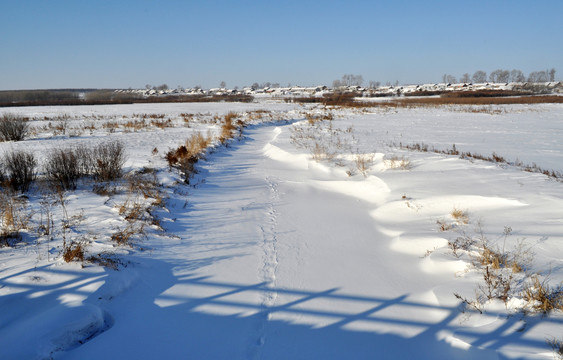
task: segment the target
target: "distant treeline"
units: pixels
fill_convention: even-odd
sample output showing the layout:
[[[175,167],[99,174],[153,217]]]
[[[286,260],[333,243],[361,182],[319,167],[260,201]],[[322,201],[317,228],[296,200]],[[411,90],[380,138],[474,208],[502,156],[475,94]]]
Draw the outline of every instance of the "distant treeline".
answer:
[[[563,96],[551,95],[529,95],[525,93],[508,90],[484,90],[480,91],[454,92],[443,93],[438,97],[429,96],[417,97],[390,97],[388,101],[366,101],[362,99],[362,94],[353,92],[345,93],[336,93],[326,94],[321,97],[301,97],[287,98],[285,102],[310,103],[320,103],[327,106],[358,107],[400,107],[423,106],[460,105],[492,105],[517,104],[563,103]]]
[[[27,106],[77,105],[94,105],[117,104],[150,103],[193,102],[249,102],[253,101],[253,97],[249,95],[178,95],[143,97],[141,95],[129,93],[118,93],[112,90],[74,89],[58,89],[56,90],[30,90],[0,91],[0,107]]]

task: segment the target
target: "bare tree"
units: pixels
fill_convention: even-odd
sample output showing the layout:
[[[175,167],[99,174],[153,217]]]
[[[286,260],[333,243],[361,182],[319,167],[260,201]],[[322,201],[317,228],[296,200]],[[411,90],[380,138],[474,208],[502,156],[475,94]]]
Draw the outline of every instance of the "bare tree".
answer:
[[[483,70],[478,70],[473,74],[472,79],[473,83],[482,83],[486,82],[487,75],[486,72],[482,71]]]
[[[219,86],[221,87],[219,88],[225,89],[226,87],[226,83],[225,81],[221,81]]]
[[[553,68],[549,70],[549,81],[554,82],[555,80],[555,76],[556,70],[557,69]]]
[[[471,81],[470,74],[468,73],[464,73],[460,79],[460,82],[465,83],[469,83]]]
[[[339,81],[340,86],[361,86],[363,83],[363,76],[361,75],[346,74],[342,76],[341,80],[337,80],[333,81],[333,88],[336,82],[338,85],[337,81]]]
[[[380,82],[378,81],[371,80],[370,82],[369,80],[369,87],[373,89],[378,88],[380,86]]]
[[[548,82],[549,80],[549,75],[547,71],[534,71],[536,72],[531,72],[528,77],[528,82],[538,83],[543,82]]]
[[[510,78],[510,71],[506,70],[501,70],[501,72],[499,74],[499,82],[504,83],[508,83]]]
[[[510,73],[510,80],[513,82],[525,82],[526,79],[524,75],[521,70],[515,69],[513,69]]]
[[[489,80],[494,83],[504,83],[508,82],[510,76],[510,72],[506,70],[498,69],[494,71],[489,75]]]
[[[456,77],[450,74],[444,74],[442,78],[444,83],[449,84],[455,83],[457,82]]]

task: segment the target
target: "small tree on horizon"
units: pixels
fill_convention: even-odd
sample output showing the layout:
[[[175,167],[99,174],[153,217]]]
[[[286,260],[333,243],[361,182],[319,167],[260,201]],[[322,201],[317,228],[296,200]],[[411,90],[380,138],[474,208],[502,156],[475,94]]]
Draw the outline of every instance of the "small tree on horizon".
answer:
[[[478,70],[473,74],[472,79],[473,83],[486,83],[487,73],[481,70]]]

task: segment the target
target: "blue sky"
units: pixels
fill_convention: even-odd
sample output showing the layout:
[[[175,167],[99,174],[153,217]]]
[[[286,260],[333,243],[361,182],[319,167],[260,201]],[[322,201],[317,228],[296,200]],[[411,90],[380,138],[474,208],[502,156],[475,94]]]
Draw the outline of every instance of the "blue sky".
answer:
[[[215,87],[223,80],[230,87],[266,82],[297,85],[330,84],[344,74],[361,74],[365,81],[412,83],[440,82],[444,72],[458,77],[482,69],[488,73],[496,69],[520,69],[526,74],[533,71],[557,68],[556,79],[563,79],[563,0],[450,1],[315,1],[311,0],[257,1],[218,0],[214,1],[146,0],[85,1],[81,0],[1,0],[0,8],[0,89],[142,87],[146,84]]]

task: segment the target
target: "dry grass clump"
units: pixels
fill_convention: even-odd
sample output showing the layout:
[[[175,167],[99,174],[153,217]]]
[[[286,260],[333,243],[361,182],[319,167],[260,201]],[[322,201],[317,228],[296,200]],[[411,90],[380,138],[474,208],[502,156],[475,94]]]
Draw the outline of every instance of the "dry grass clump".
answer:
[[[448,231],[454,228],[453,227],[453,226],[445,221],[440,219],[435,222],[437,223],[439,227],[439,231],[443,232]]]
[[[389,169],[409,170],[413,167],[410,161],[407,157],[403,156],[391,155],[392,156],[387,156],[385,157],[384,162]]]
[[[197,132],[187,139],[185,143],[186,149],[190,154],[194,154],[203,155],[208,147],[212,144],[212,137],[209,133],[206,137],[199,132]]]
[[[123,126],[126,130],[133,131],[139,131],[148,127],[148,123],[143,119],[139,120],[130,120],[124,123]]]
[[[27,229],[32,214],[27,210],[25,198],[17,197],[15,193],[8,189],[0,192],[0,247],[7,246],[12,246],[13,241],[18,241],[21,237],[20,232],[25,229]]]
[[[106,122],[101,126],[105,129],[110,133],[114,133],[116,129],[118,129],[120,124],[114,121],[109,121],[107,122]]]
[[[85,249],[85,244],[81,242],[76,241],[72,241],[70,244],[63,249],[63,258],[65,262],[79,261],[82,262],[84,261]]]
[[[135,236],[146,236],[145,231],[145,224],[142,223],[140,224],[136,222],[131,222],[123,229],[118,228],[111,236],[112,241],[116,242],[117,245],[130,245],[132,241]]]
[[[563,284],[553,287],[549,283],[549,276],[543,277],[538,273],[532,273],[528,272],[534,257],[530,247],[521,240],[510,250],[506,250],[505,246],[508,238],[512,232],[511,227],[505,227],[503,234],[503,248],[493,244],[487,239],[478,224],[478,236],[467,236],[463,239],[465,246],[457,247],[458,251],[462,249],[473,259],[472,265],[481,272],[483,281],[478,286],[476,293],[476,299],[469,299],[457,294],[453,294],[467,306],[482,313],[486,301],[497,299],[507,304],[511,298],[522,298],[526,303],[521,310],[528,312],[548,314],[553,311],[563,311]],[[560,342],[554,341],[553,348],[556,353],[561,349]]]
[[[228,112],[224,117],[224,121],[221,127],[221,132],[219,136],[219,139],[222,144],[225,144],[229,140],[233,138],[235,134],[235,131],[239,131],[239,135],[242,135],[242,129],[244,124],[241,119],[234,123],[234,122],[239,116],[239,114],[232,112]]]
[[[450,148],[443,150],[435,148],[423,143],[407,144],[405,145],[399,142],[398,148],[405,149],[412,151],[425,152],[431,152],[448,155],[454,155],[458,156],[462,159],[472,159],[486,161],[494,163],[505,164],[517,167],[527,172],[540,173],[555,179],[563,179],[563,174],[557,171],[544,169],[535,164],[525,164],[518,160],[511,162],[502,156],[494,152],[493,152],[491,156],[485,156],[477,153],[467,152],[461,152],[457,149],[455,144]],[[394,146],[397,144],[390,144]]]
[[[507,303],[512,298],[519,295],[518,285],[528,276],[527,272],[533,260],[533,254],[530,247],[526,246],[523,240],[519,240],[516,245],[507,250],[505,246],[508,239],[512,232],[511,227],[505,227],[503,234],[503,243],[502,247],[492,243],[484,234],[480,223],[476,223],[476,235],[469,235],[462,231],[462,236],[457,237],[454,241],[449,241],[448,245],[456,257],[460,257],[465,254],[469,257],[474,268],[481,272],[483,281],[477,288],[477,299],[471,300],[456,296],[473,307],[480,309],[485,301],[497,299]]]
[[[252,111],[251,111],[247,113],[247,118],[252,121],[253,120],[259,120],[263,119],[267,117],[272,118],[272,112],[268,110],[260,109]]]
[[[329,145],[324,143],[319,142],[315,142],[312,147],[311,150],[312,158],[316,161],[318,162],[322,160],[331,160],[335,158],[336,156],[336,152],[329,148]]]
[[[195,164],[204,156],[206,149],[212,144],[212,139],[209,134],[206,138],[200,133],[196,133],[186,140],[185,145],[181,145],[177,149],[168,151],[165,157],[170,167],[178,168],[182,174],[186,183],[188,183],[192,175],[196,173]]]
[[[522,297],[527,302],[530,309],[535,312],[539,312],[546,314],[554,310],[563,311],[563,284],[553,288],[549,285],[549,278],[547,277],[541,280],[539,274],[534,274],[527,281],[522,292]]]
[[[159,221],[155,217],[152,212],[154,206],[162,207],[166,204],[154,169],[144,168],[139,172],[129,175],[127,179],[127,197],[123,203],[117,206],[119,213],[125,220],[131,224],[138,222],[151,223],[155,225],[159,225]],[[136,228],[128,226],[131,230]],[[127,232],[127,228],[123,231]]]
[[[319,114],[315,114],[308,112],[306,113],[305,114],[305,118],[308,122],[310,125],[314,125],[316,122],[321,121],[327,120],[330,121],[334,119],[334,116],[332,112],[327,112]]]
[[[127,195],[125,200],[117,206],[118,211],[125,221],[126,225],[122,228],[118,227],[115,232],[111,235],[111,239],[119,245],[131,245],[134,238],[142,237],[146,237],[146,225],[154,225],[160,228],[160,222],[154,214],[153,210],[155,206],[162,207],[166,204],[155,170],[150,168],[145,167],[134,173],[128,175],[126,179],[125,189]]]
[[[344,130],[333,127],[332,121],[322,121],[332,119],[332,115],[329,116],[319,115],[314,122],[309,121],[297,124],[290,128],[291,134],[291,142],[299,148],[303,148],[307,150],[311,153],[313,159],[317,162],[323,160],[334,161],[337,166],[344,166],[344,161],[341,155],[345,153],[352,153],[352,144],[357,141],[351,128]],[[353,172],[351,167],[349,174]],[[367,165],[368,156],[365,160]]]
[[[128,197],[123,204],[119,205],[118,208],[119,214],[124,217],[125,220],[132,222],[145,219],[146,209],[143,203],[136,197],[132,199]]]
[[[161,129],[172,127],[174,126],[170,118],[166,120],[151,120],[151,125]]]
[[[466,212],[467,211],[464,211],[455,207],[454,207],[450,214],[455,221],[462,224],[468,224],[469,220],[469,218]]]
[[[160,185],[157,178],[155,170],[150,168],[143,168],[138,172],[133,174],[127,178],[128,190],[129,194],[140,194],[145,199],[153,199],[152,206],[164,206],[164,199],[160,189]]]

